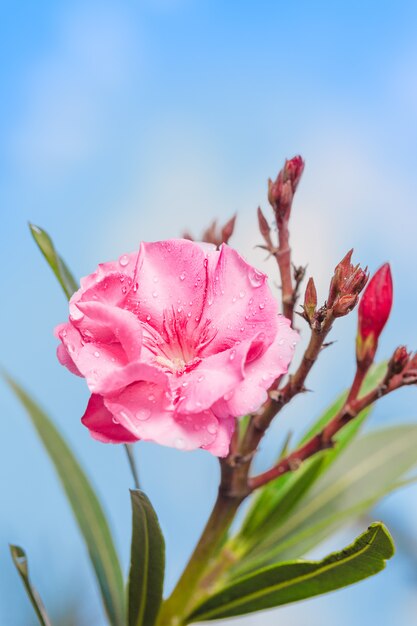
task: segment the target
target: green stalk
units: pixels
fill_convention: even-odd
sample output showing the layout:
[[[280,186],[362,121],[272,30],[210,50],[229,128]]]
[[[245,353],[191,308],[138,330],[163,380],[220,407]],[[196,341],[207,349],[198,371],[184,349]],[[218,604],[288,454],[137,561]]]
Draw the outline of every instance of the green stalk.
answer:
[[[220,491],[209,519],[198,543],[183,573],[170,597],[164,602],[158,619],[157,626],[180,626],[184,624],[184,620],[195,602],[199,585],[208,567],[216,556],[226,532],[229,528],[242,501],[243,497],[225,495]]]

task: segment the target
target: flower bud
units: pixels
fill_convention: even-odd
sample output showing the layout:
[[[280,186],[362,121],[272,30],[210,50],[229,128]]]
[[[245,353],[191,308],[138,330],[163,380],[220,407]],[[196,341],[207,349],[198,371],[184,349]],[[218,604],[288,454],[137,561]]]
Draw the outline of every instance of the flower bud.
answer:
[[[312,320],[316,310],[317,304],[317,294],[314,280],[311,276],[308,282],[305,293],[304,304],[303,309],[304,307],[304,315],[309,322]]]
[[[358,313],[357,356],[358,363],[373,361],[376,351],[379,337],[389,317],[393,300],[393,287],[390,267],[387,262],[375,273],[368,284],[360,301]]]
[[[218,228],[216,220],[214,220],[197,241],[201,241],[213,244],[219,248],[224,243],[228,243],[229,240],[233,233],[236,219],[236,214],[220,229]],[[197,240],[188,232],[183,232],[183,238],[193,241]]]
[[[270,232],[271,230],[267,220],[264,215],[260,207],[259,206],[257,211],[258,219],[258,223],[260,232],[262,236],[266,243],[272,246],[271,238],[270,236]]]
[[[351,262],[353,250],[350,250],[336,267],[331,281],[327,303],[328,307],[333,309],[336,316],[346,315],[356,304],[358,300],[358,296],[363,289],[368,279],[368,275],[367,268],[363,269],[358,265],[354,266]]]
[[[339,317],[347,315],[356,305],[359,297],[358,294],[346,294],[341,296],[337,299],[333,308],[333,313],[334,317]]]
[[[227,244],[230,238],[233,234],[236,220],[236,213],[224,226],[221,231],[221,243],[225,243]]]
[[[289,218],[293,197],[302,175],[304,168],[304,160],[299,156],[286,161],[284,166],[278,175],[275,181],[268,180],[268,199],[275,212],[277,220],[281,221]]]
[[[399,374],[403,371],[409,360],[410,356],[405,346],[401,346],[396,349],[389,362],[388,367],[388,376],[390,377]]]

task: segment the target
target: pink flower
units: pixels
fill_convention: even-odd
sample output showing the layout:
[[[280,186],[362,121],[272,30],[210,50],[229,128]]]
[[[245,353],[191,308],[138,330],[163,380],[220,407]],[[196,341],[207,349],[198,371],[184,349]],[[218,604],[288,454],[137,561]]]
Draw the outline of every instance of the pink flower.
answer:
[[[95,273],[81,280],[81,288],[70,299],[70,321],[55,328],[61,343],[58,348],[58,358],[70,371],[84,377],[92,394],[82,420],[94,438],[104,442],[130,442],[142,439],[187,450],[203,448],[218,456],[227,455],[236,417],[257,410],[267,398],[267,390],[276,378],[287,371],[298,336],[287,320],[278,314],[277,304],[266,283],[266,276],[246,263],[235,251],[224,244],[218,252],[214,246],[183,240],[170,240],[154,243],[142,243],[139,252],[121,256],[119,261],[100,265]]]

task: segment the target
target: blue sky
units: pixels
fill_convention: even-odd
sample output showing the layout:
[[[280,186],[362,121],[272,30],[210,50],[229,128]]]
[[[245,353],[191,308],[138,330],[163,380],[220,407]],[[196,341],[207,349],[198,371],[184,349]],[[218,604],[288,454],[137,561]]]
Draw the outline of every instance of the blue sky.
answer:
[[[379,350],[383,359],[399,342],[417,348],[416,309],[417,152],[417,83],[416,4],[412,2],[223,2],[196,0],[145,0],[138,2],[3,2],[0,6],[0,78],[3,96],[0,102],[0,208],[2,223],[3,304],[1,311],[1,362],[43,402],[76,450],[98,488],[109,511],[125,565],[128,554],[130,515],[127,495],[130,479],[122,450],[94,443],[79,422],[88,395],[84,385],[57,365],[52,327],[67,317],[67,304],[30,239],[26,224],[30,220],[48,229],[77,277],[91,272],[98,263],[134,249],[140,241],[176,236],[186,227],[197,233],[215,216],[224,220],[238,211],[238,226],[233,243],[250,261],[264,268],[262,252],[256,251],[256,205],[266,206],[266,179],[276,174],[285,157],[301,152],[308,162],[295,207],[293,238],[295,261],[308,264],[323,298],[332,267],[354,245],[356,258],[374,270],[384,261],[392,261],[396,295],[394,310]],[[2,385],[3,435],[0,442],[2,510],[0,537],[0,622],[18,626],[27,625],[26,600],[7,553],[7,542],[21,542],[30,554],[32,573],[49,607],[66,593],[83,597],[88,619],[103,623],[83,545],[50,465],[19,407]],[[205,452],[187,454],[146,444],[137,447],[144,484],[159,513],[167,537],[169,561],[168,582],[171,586],[207,515],[217,487],[217,463]],[[264,616],[237,620],[244,626],[273,623],[279,619],[315,626],[368,624],[370,611],[379,626],[416,624],[415,575],[409,560],[399,556],[382,575],[358,587]],[[323,358],[310,383],[316,392],[290,409],[272,432],[260,463],[264,464],[273,456],[275,440],[294,424],[301,426],[306,413],[311,419],[346,383],[353,370],[353,343],[355,319],[343,320],[333,333],[338,342]],[[382,504],[377,515],[415,535],[416,489],[409,489]],[[407,390],[377,407],[371,425],[416,418],[415,390]],[[377,593],[378,607],[370,600]]]

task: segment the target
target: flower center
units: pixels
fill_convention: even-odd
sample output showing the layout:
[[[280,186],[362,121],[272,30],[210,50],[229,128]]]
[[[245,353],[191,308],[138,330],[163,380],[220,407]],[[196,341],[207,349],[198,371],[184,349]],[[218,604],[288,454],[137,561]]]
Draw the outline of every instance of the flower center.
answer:
[[[156,362],[164,368],[168,369],[171,373],[179,375],[183,374],[186,369],[186,363],[183,358],[175,357],[169,358],[165,356],[160,355],[155,357]]]

